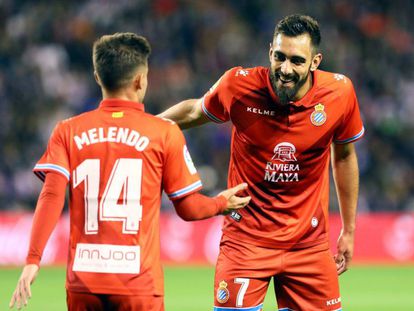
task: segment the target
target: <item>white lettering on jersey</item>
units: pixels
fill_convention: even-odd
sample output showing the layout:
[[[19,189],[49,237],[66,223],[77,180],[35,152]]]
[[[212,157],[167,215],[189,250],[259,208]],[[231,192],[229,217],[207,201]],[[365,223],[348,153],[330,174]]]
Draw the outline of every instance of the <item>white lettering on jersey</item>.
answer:
[[[261,115],[274,116],[276,115],[276,111],[269,110],[257,108],[251,107],[246,107],[246,111],[252,113]]]
[[[278,183],[280,182],[284,183],[289,182],[298,182],[299,180],[300,165],[297,163],[284,163],[287,162],[297,162],[296,153],[296,147],[292,144],[288,142],[283,142],[277,144],[273,150],[274,154],[270,161],[266,163],[264,179],[266,181]]]
[[[286,172],[299,171],[299,164],[283,164],[277,163],[267,162],[266,167],[267,170],[271,170],[278,171]]]
[[[96,244],[78,243],[76,247],[76,251],[72,270],[74,271],[104,273],[117,273],[138,274],[140,271],[140,247],[138,246],[117,245],[103,244]]]
[[[281,173],[273,171],[274,172],[266,171],[265,172],[265,178],[263,178],[267,181],[276,182],[288,182],[299,181],[298,173]]]
[[[86,131],[82,132],[79,136],[77,135],[74,136],[74,140],[78,149],[81,150],[84,146],[88,146],[92,144],[108,142],[113,142],[125,144],[129,146],[134,147],[138,151],[142,151],[148,146],[149,142],[149,138],[145,136],[141,136],[137,131],[126,128],[110,127],[108,128],[92,128]]]

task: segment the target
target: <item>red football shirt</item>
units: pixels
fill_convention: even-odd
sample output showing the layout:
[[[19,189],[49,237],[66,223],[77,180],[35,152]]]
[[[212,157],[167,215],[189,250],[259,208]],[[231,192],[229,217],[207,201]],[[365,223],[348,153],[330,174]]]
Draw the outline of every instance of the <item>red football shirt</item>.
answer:
[[[226,217],[223,229],[224,237],[235,239],[261,246],[279,248],[300,248],[327,242],[328,222],[330,146],[332,142],[341,144],[355,141],[363,136],[364,130],[354,89],[351,81],[343,75],[316,70],[313,74],[313,86],[301,100],[282,106],[274,92],[269,79],[269,69],[261,67],[246,69],[238,67],[227,71],[203,98],[201,103],[203,112],[213,121],[219,123],[231,120],[233,124],[231,150],[228,179],[229,188],[245,181],[249,186],[247,192],[252,198],[249,204],[236,215]]]
[[[160,260],[159,214],[163,188],[170,199],[178,199],[201,189],[201,182],[188,152],[183,134],[174,123],[145,113],[143,104],[113,99],[102,100],[98,109],[80,115],[58,123],[51,137],[46,151],[34,168],[35,173],[42,179],[49,170],[63,174],[70,182],[70,236],[66,288],[73,291],[111,294],[142,295],[163,295],[163,277]]]

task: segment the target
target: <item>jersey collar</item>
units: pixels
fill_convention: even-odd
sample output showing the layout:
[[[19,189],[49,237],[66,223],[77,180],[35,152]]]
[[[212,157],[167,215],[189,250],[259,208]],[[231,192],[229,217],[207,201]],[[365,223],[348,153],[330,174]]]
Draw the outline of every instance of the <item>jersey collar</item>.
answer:
[[[113,98],[109,98],[111,99],[103,99],[100,103],[99,108],[113,107],[116,108],[133,108],[141,111],[145,111],[145,108],[143,103],[136,102],[119,99]]]
[[[311,107],[317,104],[313,102],[313,101],[317,87],[318,75],[318,70],[315,71],[311,72],[313,80],[313,84],[311,88],[305,95],[303,98],[297,101],[292,101],[288,104],[295,106],[300,107],[298,106]],[[268,69],[269,74],[268,75],[267,83],[268,87],[272,100],[278,103],[279,103],[279,99],[277,95],[275,93],[273,89],[273,87],[270,80],[270,69]]]

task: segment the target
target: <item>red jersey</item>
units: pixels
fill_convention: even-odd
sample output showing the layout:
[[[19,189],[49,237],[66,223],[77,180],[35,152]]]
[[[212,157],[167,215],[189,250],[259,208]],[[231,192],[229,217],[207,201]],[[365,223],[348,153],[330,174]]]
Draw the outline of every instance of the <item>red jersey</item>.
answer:
[[[230,70],[206,93],[201,103],[203,111],[208,118],[215,122],[220,123],[231,120],[233,124],[231,150],[228,178],[229,188],[243,182],[248,182],[247,193],[253,198],[245,208],[225,218],[223,230],[224,238],[230,238],[261,246],[286,249],[291,248],[301,248],[328,242],[329,167],[331,142],[341,144],[355,141],[363,136],[364,130],[354,89],[351,81],[343,75],[316,70],[313,74],[313,86],[301,100],[282,106],[274,92],[269,77],[269,69],[261,67],[246,69],[238,67]]]
[[[98,109],[80,115],[58,123],[50,139],[46,152],[35,166],[34,171],[40,178],[44,178],[44,174],[50,171],[61,173],[70,181],[70,240],[67,270],[67,289],[72,291],[124,295],[163,295],[163,276],[160,260],[159,214],[163,188],[171,200],[181,198],[201,189],[201,182],[188,152],[183,134],[174,123],[145,113],[143,104],[113,99],[107,99],[102,101]]]

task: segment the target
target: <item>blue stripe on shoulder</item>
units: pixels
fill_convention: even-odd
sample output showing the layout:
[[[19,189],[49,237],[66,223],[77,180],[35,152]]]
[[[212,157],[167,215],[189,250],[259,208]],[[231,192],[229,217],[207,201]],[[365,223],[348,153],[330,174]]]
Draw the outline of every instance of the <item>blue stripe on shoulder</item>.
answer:
[[[44,174],[45,171],[54,171],[58,172],[62,174],[69,180],[70,180],[70,174],[68,170],[58,165],[52,164],[37,164],[34,168],[34,170],[39,171],[42,173],[40,174]]]
[[[205,108],[204,99],[205,99],[203,96],[202,103],[202,109],[205,115],[211,120],[216,123],[224,123],[223,121],[218,118],[208,111],[206,107]]]
[[[360,138],[364,135],[365,130],[364,126],[361,131],[359,133],[352,137],[347,139],[341,140],[336,140],[335,143],[338,144],[343,144],[351,142],[356,140]]]

